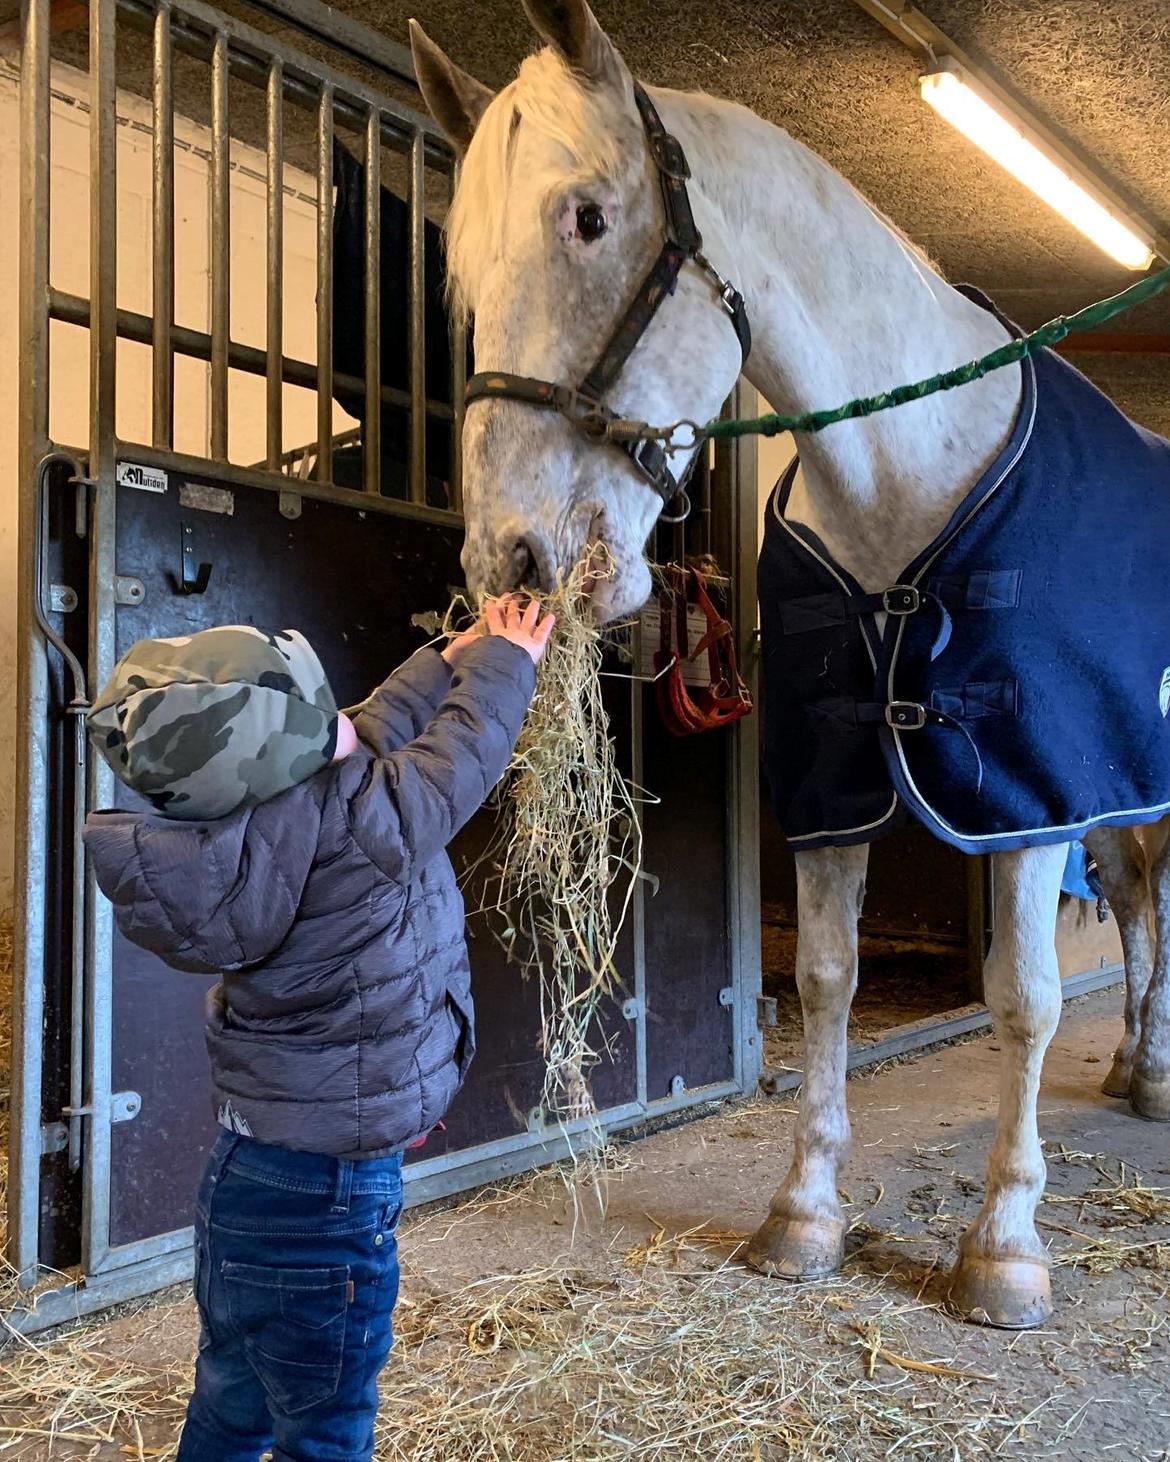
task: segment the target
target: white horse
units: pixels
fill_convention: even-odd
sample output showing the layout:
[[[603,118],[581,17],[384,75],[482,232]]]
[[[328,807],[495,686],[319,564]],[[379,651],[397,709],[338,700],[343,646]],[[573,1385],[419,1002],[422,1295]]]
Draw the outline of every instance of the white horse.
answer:
[[[447,228],[454,308],[474,313],[477,365],[551,381],[580,381],[663,245],[663,202],[628,70],[583,0],[524,0],[529,17],[548,47],[523,62],[516,79],[496,96],[460,69],[412,22],[415,68],[428,107],[464,159]],[[990,351],[1008,338],[997,319],[952,288],[841,176],[791,137],[741,107],[705,95],[650,89],[666,128],[681,141],[692,170],[690,197],[709,261],[743,290],[755,339],[746,375],[778,411],[804,412],[930,375]],[[981,1211],[963,1236],[949,1288],[952,1305],[971,1318],[1015,1328],[1041,1323],[1051,1311],[1047,1258],[1033,1219],[1046,1177],[1035,1112],[1043,1055],[1059,1019],[1062,990],[1053,940],[1065,846],[994,854],[995,921],[984,986],[1002,1051],[999,1114]],[[651,591],[643,549],[663,502],[619,452],[590,441],[560,416],[508,399],[479,401],[467,413],[464,438],[467,573],[472,587],[497,591],[537,574],[546,583],[596,536],[606,544],[617,571],[596,589],[597,612],[608,619],[635,611]],[[798,440],[800,463],[789,515],[811,527],[867,592],[881,590],[937,534],[1007,441],[1021,400],[1021,368],[1013,365],[966,387]],[[867,847],[798,852],[798,980],[805,1020],[805,1082],[792,1165],[748,1251],[762,1271],[796,1280],[825,1276],[840,1264],[845,1224],[837,1189],[850,1135],[846,1106],[847,1016],[858,972],[856,926],[864,892]],[[1125,1029],[1106,1087],[1150,1118],[1170,1119],[1170,850],[1159,830],[1147,837],[1110,829],[1089,836],[1125,946],[1128,983]],[[708,273],[687,265],[608,392],[623,417],[658,423],[715,416],[740,372],[741,349]],[[1146,924],[1152,884],[1156,935]]]

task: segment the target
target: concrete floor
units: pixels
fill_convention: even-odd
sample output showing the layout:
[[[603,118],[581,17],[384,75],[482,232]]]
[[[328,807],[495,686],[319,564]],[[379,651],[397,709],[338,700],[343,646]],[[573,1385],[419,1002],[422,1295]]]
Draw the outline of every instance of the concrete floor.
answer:
[[[847,1270],[872,1281],[855,1319],[881,1326],[882,1344],[899,1356],[938,1361],[987,1380],[985,1403],[1023,1417],[1038,1407],[1031,1425],[1006,1437],[997,1455],[1160,1462],[1170,1457],[1170,1222],[1146,1223],[1116,1205],[1067,1201],[1105,1184],[1121,1163],[1170,1197],[1170,1127],[1145,1123],[1098,1091],[1120,1025],[1120,993],[1112,990],[1069,1006],[1046,1063],[1039,1118],[1050,1161],[1049,1196],[1039,1212],[1055,1256],[1114,1242],[1135,1246],[1120,1265],[1105,1255],[1096,1274],[1066,1263],[1052,1272],[1057,1315],[1042,1331],[1018,1336],[961,1325],[929,1303],[936,1277],[952,1260],[958,1235],[976,1208],[995,1111],[996,1042],[989,1036],[857,1076],[849,1089],[855,1144],[843,1183],[856,1218]],[[600,1273],[661,1226],[670,1234],[706,1225],[723,1236],[713,1242],[708,1271],[727,1261],[736,1234],[749,1232],[761,1218],[790,1151],[794,1106],[788,1097],[729,1106],[712,1116],[624,1147],[625,1170],[611,1179],[606,1217],[574,1225],[571,1205],[557,1175],[544,1174],[488,1201],[407,1218],[400,1236],[407,1306],[540,1263]],[[181,1298],[88,1329],[86,1346],[101,1363],[162,1368],[179,1366],[196,1341],[192,1306]],[[758,1286],[773,1286],[776,1331],[796,1347],[844,1347],[842,1365],[864,1364],[855,1325],[811,1326],[798,1289],[741,1273],[726,1273],[758,1301]],[[26,1443],[8,1456],[138,1456],[134,1434],[125,1450]],[[179,1419],[176,1406],[144,1421],[145,1455],[166,1456]],[[803,1455],[850,1459],[891,1455],[889,1447],[843,1436]],[[890,1368],[897,1385],[921,1389],[923,1406],[939,1404],[941,1380]],[[900,1455],[962,1457],[989,1453],[949,1445],[938,1452],[915,1450]],[[589,1457],[650,1455],[638,1447],[586,1453]],[[780,1454],[746,1445],[725,1455],[764,1458]],[[32,1424],[29,1412],[0,1418],[6,1427]],[[390,1387],[401,1356],[397,1350],[386,1377]],[[686,1448],[653,1456],[688,1457]]]

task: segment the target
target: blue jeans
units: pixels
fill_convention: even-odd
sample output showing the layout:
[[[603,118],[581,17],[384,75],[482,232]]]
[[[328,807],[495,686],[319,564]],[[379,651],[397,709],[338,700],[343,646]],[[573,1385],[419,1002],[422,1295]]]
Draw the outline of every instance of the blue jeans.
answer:
[[[392,1344],[391,1316],[400,1282],[395,1234],[402,1203],[401,1156],[352,1162],[264,1145],[225,1133],[213,1149],[200,1191],[196,1223],[196,1297],[202,1324],[196,1378],[176,1462],[254,1462],[270,1448],[275,1462],[367,1462],[373,1451],[378,1379]]]

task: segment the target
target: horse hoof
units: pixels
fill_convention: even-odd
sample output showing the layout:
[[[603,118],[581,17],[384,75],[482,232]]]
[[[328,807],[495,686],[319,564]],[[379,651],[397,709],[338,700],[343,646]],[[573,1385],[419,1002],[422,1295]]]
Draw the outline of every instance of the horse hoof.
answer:
[[[827,1277],[838,1270],[843,1258],[844,1222],[840,1220],[800,1221],[770,1216],[756,1232],[748,1246],[745,1259],[754,1268],[766,1275],[794,1281],[809,1281]]]
[[[1031,1329],[1043,1323],[1053,1314],[1048,1266],[1043,1260],[1031,1258],[998,1259],[981,1256],[961,1258],[951,1275],[947,1298],[951,1309],[962,1318],[974,1323],[1012,1330]]]
[[[1124,1098],[1130,1095],[1132,1068],[1129,1064],[1122,1062],[1115,1058],[1108,1074],[1102,1084],[1101,1091],[1108,1096],[1118,1098]]]
[[[1170,1121],[1170,1078],[1151,1078],[1135,1072],[1131,1078],[1129,1094],[1133,1109],[1139,1115],[1149,1120],[1158,1121]]]

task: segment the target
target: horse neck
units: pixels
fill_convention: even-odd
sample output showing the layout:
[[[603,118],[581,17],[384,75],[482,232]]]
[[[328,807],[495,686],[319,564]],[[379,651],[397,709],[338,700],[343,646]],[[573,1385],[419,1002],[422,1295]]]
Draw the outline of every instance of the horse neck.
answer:
[[[990,351],[1009,337],[997,318],[946,284],[913,248],[833,169],[783,132],[742,109],[701,96],[665,93],[662,105],[692,160],[696,212],[712,259],[744,291],[754,337],[747,375],[776,411],[789,414],[827,407],[938,373]],[[963,388],[797,438],[801,468],[791,501],[791,514],[815,529],[833,553],[867,588],[880,588],[941,530],[959,500],[995,460],[1011,432],[1021,393],[1020,368],[1010,367]]]

